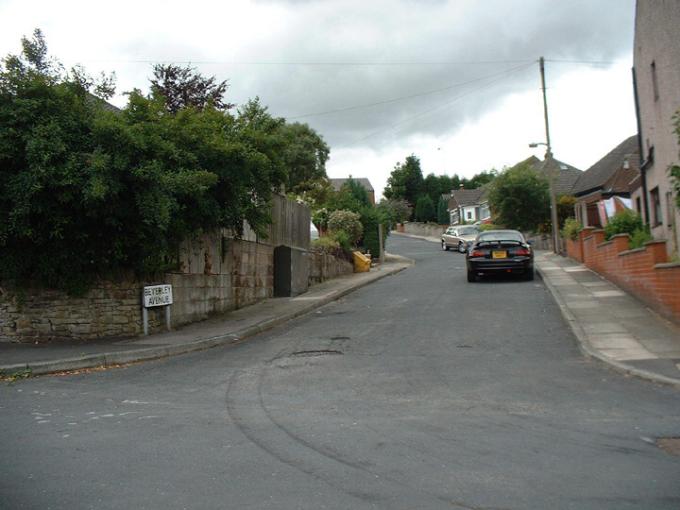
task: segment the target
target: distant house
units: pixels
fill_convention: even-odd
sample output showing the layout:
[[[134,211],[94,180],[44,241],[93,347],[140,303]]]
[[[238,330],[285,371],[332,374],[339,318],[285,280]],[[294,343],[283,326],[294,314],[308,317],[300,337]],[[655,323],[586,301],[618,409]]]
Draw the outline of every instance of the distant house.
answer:
[[[549,179],[551,171],[556,173],[555,188],[555,192],[557,196],[564,195],[572,195],[574,191],[574,187],[583,172],[580,170],[568,164],[553,158],[549,160],[541,160],[535,156],[531,156],[517,165],[528,163],[540,174]]]
[[[669,253],[678,253],[680,236],[680,212],[676,206],[677,193],[673,188],[668,168],[679,163],[680,146],[673,125],[673,117],[680,108],[680,38],[677,33],[680,22],[680,3],[676,0],[637,0],[636,7],[634,53],[634,78],[639,130],[640,162],[640,177],[632,194],[633,202],[656,239],[668,239],[667,248]]]
[[[460,189],[451,191],[448,206],[451,225],[480,222],[485,223],[491,222],[491,213],[488,200],[489,183],[476,189]],[[555,187],[557,196],[573,194],[574,186],[583,172],[576,168],[553,158],[549,161],[541,160],[534,156],[532,156],[514,165],[530,165],[536,172],[549,178],[551,171],[556,174]]]
[[[351,176],[347,178],[330,178],[329,180],[333,188],[336,192],[341,190],[344,184],[350,179],[351,179],[361,185],[367,191],[370,203],[375,206],[375,193],[373,188],[370,182],[367,178],[356,178]]]
[[[489,221],[491,216],[488,204],[488,184],[475,189],[464,189],[452,190],[448,202],[448,207],[450,219],[450,224],[453,225]]]
[[[593,165],[580,176],[573,190],[573,195],[578,199],[575,207],[577,219],[585,226],[604,227],[607,223],[607,218],[626,207],[631,207],[630,192],[630,184],[639,174],[639,154],[637,136],[630,136]]]

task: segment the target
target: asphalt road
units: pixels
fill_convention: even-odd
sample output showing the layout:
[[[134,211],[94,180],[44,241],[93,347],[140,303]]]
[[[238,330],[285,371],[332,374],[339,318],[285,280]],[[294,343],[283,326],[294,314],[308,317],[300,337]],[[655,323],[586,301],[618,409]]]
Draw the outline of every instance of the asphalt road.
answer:
[[[0,386],[0,503],[2,509],[339,509],[471,509],[680,509],[680,460],[653,445],[655,437],[680,436],[680,391],[625,377],[583,358],[542,281],[527,282],[503,279],[467,284],[462,254],[441,251],[436,244],[396,237],[388,242],[391,251],[417,259],[414,267],[362,289],[303,318],[240,345],[102,372],[58,377],[43,377]]]

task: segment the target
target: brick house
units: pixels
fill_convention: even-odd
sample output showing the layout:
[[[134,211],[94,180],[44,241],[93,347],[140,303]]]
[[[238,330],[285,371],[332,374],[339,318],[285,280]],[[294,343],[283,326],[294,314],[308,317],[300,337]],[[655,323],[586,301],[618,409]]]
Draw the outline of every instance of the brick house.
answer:
[[[633,135],[625,140],[580,175],[573,189],[573,195],[578,199],[575,205],[576,217],[583,225],[601,228],[606,225],[608,218],[623,208],[631,205],[630,183],[639,175],[639,153],[637,136]]]
[[[674,131],[673,118],[680,108],[680,38],[677,31],[680,26],[680,3],[676,0],[638,0],[636,7],[634,54],[634,79],[639,133],[640,163],[640,177],[635,183],[636,188],[632,193],[633,203],[651,229],[654,239],[668,239],[667,248],[669,254],[679,253],[680,228],[680,212],[676,205],[677,193],[674,189],[668,170],[672,165],[678,165],[680,148],[677,135]]]
[[[346,182],[351,179],[361,185],[367,192],[369,200],[372,205],[375,205],[375,194],[374,189],[370,182],[368,178],[356,178],[351,176],[347,178],[329,178],[330,183],[336,192],[340,191]]]

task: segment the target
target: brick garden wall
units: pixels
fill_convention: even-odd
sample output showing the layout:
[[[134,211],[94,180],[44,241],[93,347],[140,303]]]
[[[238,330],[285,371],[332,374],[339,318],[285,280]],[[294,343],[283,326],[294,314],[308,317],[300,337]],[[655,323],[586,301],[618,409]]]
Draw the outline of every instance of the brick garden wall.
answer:
[[[585,227],[576,241],[567,240],[567,249],[569,256],[584,263],[588,267],[637,297],[651,308],[675,322],[680,323],[680,263],[668,263],[666,241],[650,241],[641,248],[629,250],[629,237],[626,233],[614,236],[608,241],[604,242],[604,231]]]

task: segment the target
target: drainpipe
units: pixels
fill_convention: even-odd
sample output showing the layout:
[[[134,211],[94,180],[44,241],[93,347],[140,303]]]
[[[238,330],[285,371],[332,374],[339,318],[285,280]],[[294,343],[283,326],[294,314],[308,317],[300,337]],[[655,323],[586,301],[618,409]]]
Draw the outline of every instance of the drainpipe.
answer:
[[[637,135],[639,155],[640,162],[639,165],[641,176],[641,180],[643,196],[643,207],[645,224],[650,225],[647,186],[646,176],[647,162],[644,157],[642,138],[641,120],[640,116],[639,99],[635,66],[631,68],[634,93],[635,108],[637,127]]]

